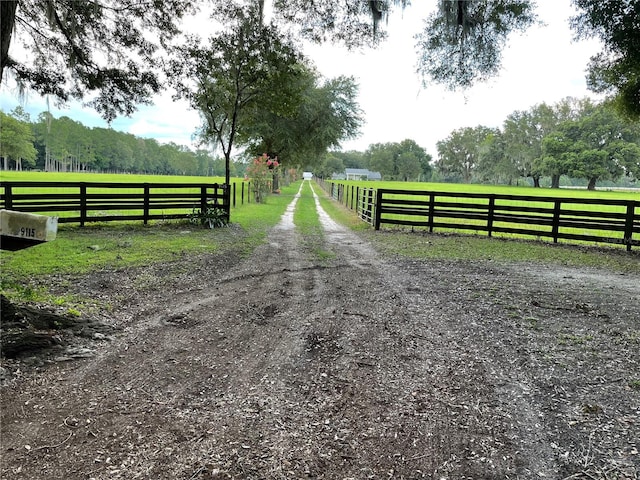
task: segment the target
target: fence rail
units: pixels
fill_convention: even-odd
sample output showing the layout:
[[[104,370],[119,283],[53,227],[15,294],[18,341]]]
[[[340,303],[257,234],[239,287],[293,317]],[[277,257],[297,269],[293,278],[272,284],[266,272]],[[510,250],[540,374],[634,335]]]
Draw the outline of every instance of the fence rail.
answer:
[[[395,224],[425,227],[431,232],[436,228],[483,231],[492,236],[495,232],[552,239],[555,244],[561,239],[625,245],[629,251],[633,245],[640,246],[640,201],[554,197],[520,196],[508,195],[435,192],[377,189],[374,228],[379,229],[382,224]]]
[[[152,220],[186,218],[196,209],[204,210],[209,206],[215,206],[224,210],[228,218],[230,210],[231,190],[225,184],[138,183],[77,182],[0,182],[0,208],[18,211],[60,216],[59,223],[78,223],[82,226],[89,222],[119,221],[124,220],[142,220],[145,224]],[[235,185],[233,185],[233,203],[235,204]],[[39,193],[33,193],[34,189],[38,189]]]
[[[317,179],[317,183],[326,191],[331,195],[333,199],[343,204],[352,210],[355,210],[360,218],[366,222],[372,225],[374,224],[375,198],[376,192],[374,188],[363,187],[352,185],[344,185],[331,182],[327,182],[322,179]]]
[[[357,212],[359,216],[379,230],[382,225],[401,225],[427,229],[431,232],[437,229],[484,232],[489,236],[500,235],[532,236],[557,242],[563,240],[613,244],[625,246],[629,252],[633,246],[640,246],[640,200],[620,200],[464,193],[362,188],[330,182],[321,182],[322,187],[329,192],[341,203]]]

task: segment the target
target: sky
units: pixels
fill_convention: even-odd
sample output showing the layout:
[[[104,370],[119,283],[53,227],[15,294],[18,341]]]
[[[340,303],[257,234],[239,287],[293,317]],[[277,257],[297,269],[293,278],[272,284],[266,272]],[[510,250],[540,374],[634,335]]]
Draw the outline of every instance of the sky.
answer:
[[[403,12],[394,12],[385,26],[390,36],[379,48],[350,53],[340,47],[305,45],[304,50],[325,78],[334,78],[340,75],[352,76],[359,87],[358,101],[365,121],[360,137],[342,143],[342,149],[364,151],[372,144],[413,140],[435,158],[437,154],[436,145],[456,129],[475,126],[500,127],[508,115],[517,110],[526,110],[539,103],[553,104],[566,97],[594,96],[586,87],[585,72],[590,57],[602,49],[596,40],[575,42],[567,21],[574,13],[569,0],[538,0],[537,12],[545,26],[533,26],[525,32],[512,34],[503,53],[503,67],[498,77],[464,91],[451,92],[441,85],[424,86],[416,71],[417,58],[414,35],[421,30],[424,20],[437,3],[432,0],[416,0]],[[112,122],[111,128],[138,136],[195,147],[192,137],[199,123],[198,114],[185,103],[172,100],[170,91],[156,97],[152,106],[141,106],[131,118],[121,117]],[[5,86],[0,89],[0,109],[7,113],[19,104],[34,118],[48,107],[55,117],[67,116],[89,127],[108,127],[95,111],[73,103],[62,109],[34,94],[19,100],[14,90]]]

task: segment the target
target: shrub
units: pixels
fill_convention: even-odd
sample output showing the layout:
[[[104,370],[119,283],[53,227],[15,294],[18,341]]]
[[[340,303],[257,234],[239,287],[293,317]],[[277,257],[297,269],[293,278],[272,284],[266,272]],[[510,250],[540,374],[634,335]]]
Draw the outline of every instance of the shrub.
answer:
[[[266,153],[261,156],[254,159],[252,163],[247,170],[247,175],[250,179],[253,185],[253,189],[256,203],[263,203],[268,193],[271,191],[279,173],[279,163],[276,156],[274,159],[270,158]]]

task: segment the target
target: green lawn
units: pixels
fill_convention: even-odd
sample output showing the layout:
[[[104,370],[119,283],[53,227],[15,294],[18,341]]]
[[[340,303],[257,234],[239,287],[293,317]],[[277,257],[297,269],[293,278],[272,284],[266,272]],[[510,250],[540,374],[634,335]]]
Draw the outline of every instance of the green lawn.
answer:
[[[97,173],[54,172],[11,171],[0,171],[0,181],[19,181],[42,182],[100,182],[131,183],[224,183],[224,177],[184,176],[148,175],[138,174],[119,174]]]

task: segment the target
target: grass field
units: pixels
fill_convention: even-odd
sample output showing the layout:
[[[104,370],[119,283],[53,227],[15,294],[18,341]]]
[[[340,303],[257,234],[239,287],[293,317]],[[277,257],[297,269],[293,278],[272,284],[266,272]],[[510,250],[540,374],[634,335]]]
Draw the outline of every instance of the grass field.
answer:
[[[224,177],[182,176],[130,174],[88,173],[60,172],[6,171],[0,171],[0,181],[19,181],[42,182],[86,182],[145,183],[224,183]]]
[[[564,197],[629,200],[640,200],[640,192],[602,190],[590,191],[583,189],[559,189],[489,185],[411,182],[398,182],[386,181],[374,182],[336,181],[343,185],[380,189],[418,190],[442,192],[489,193],[509,195],[524,195],[548,197]],[[18,181],[79,182],[150,183],[224,183],[224,177],[182,176],[145,175],[131,174],[113,174],[91,173],[10,171],[0,171],[0,181]],[[241,178],[234,178],[231,182],[240,182]]]

